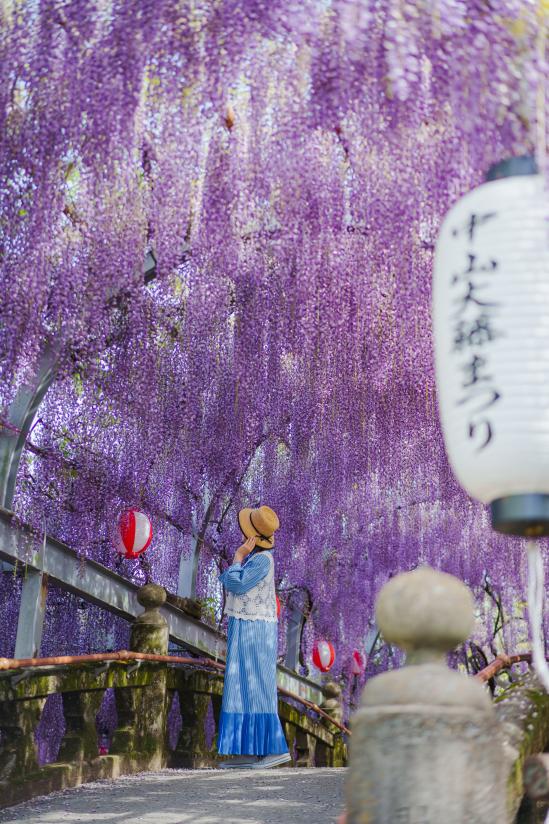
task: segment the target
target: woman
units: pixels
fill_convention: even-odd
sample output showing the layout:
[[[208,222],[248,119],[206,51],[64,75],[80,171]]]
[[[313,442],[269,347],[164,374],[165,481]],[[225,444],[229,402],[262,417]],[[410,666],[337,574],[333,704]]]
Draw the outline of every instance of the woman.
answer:
[[[277,647],[277,622],[273,559],[274,533],[279,528],[279,520],[275,512],[265,505],[257,509],[244,508],[238,515],[240,528],[247,540],[236,552],[232,564],[220,577],[226,591],[226,613],[229,617],[227,655],[222,708],[218,738],[218,754],[239,756],[220,765],[225,768],[267,768],[290,761],[289,752],[277,711],[276,667]]]

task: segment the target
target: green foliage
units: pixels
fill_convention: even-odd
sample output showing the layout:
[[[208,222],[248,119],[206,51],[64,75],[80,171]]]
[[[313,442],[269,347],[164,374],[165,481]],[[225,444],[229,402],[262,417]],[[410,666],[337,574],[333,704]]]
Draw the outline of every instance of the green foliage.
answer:
[[[206,597],[198,600],[201,607],[202,617],[205,622],[215,626],[216,622],[216,614],[217,602],[214,597]]]

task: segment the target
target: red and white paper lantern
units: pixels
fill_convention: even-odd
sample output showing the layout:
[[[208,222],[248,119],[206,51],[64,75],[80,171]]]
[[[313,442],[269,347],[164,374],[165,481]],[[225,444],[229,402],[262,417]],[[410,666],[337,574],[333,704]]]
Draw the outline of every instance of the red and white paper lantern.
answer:
[[[333,645],[329,642],[325,640],[320,640],[314,643],[312,659],[314,666],[322,672],[328,672],[334,664],[335,658],[335,650]]]
[[[134,559],[138,557],[148,548],[151,543],[153,535],[151,522],[146,514],[137,509],[130,509],[125,511],[120,515],[118,524],[119,530],[118,552],[128,559]]]
[[[352,664],[351,669],[353,675],[358,676],[364,673],[366,666],[366,659],[365,655],[358,650],[354,650],[352,656]]]

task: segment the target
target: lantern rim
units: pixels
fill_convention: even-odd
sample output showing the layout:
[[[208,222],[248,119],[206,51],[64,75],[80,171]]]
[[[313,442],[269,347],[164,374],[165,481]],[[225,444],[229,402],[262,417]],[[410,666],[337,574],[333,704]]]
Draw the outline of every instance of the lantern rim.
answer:
[[[529,494],[512,495],[499,498],[491,502],[490,509],[493,529],[501,533],[533,538],[549,536],[549,495],[540,493],[527,493]]]
[[[488,170],[485,177],[487,183],[504,178],[520,176],[535,175],[539,173],[538,165],[534,156],[530,155],[523,155],[506,158],[492,165]]]

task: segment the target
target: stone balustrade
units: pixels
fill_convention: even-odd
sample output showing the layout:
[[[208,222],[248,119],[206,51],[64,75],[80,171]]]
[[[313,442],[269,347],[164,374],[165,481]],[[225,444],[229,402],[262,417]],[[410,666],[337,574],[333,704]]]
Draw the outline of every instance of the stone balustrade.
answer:
[[[382,592],[377,607],[377,621],[386,639],[407,651],[407,666],[372,678],[365,687],[360,708],[353,719],[350,775],[347,784],[348,824],[398,822],[430,824],[530,821],[524,810],[543,805],[539,793],[549,802],[549,760],[530,757],[543,751],[549,741],[549,699],[531,672],[519,677],[492,702],[487,685],[446,667],[445,652],[466,637],[472,624],[472,600],[464,585],[449,576],[425,568],[393,578]],[[215,738],[221,710],[223,676],[202,667],[136,659],[0,671],[0,807],[87,781],[167,767],[204,768],[216,766]],[[279,700],[279,712],[295,766],[344,766],[347,746],[337,725],[341,720],[341,689],[335,682],[325,683],[323,709],[330,719],[308,711],[290,698]],[[146,585],[137,596],[145,611],[133,623],[130,644],[132,652],[165,655],[168,644],[167,624],[160,612],[166,594],[160,586]],[[65,729],[56,757],[47,764],[39,764],[35,735],[49,696],[60,696]],[[107,753],[99,756],[97,718],[107,689],[113,689],[117,720]],[[530,764],[531,777],[523,782],[523,764]],[[532,800],[522,798],[529,781]]]
[[[166,767],[198,768],[216,766],[215,736],[221,709],[223,677],[218,673],[166,663],[143,661],[117,661],[106,664],[90,663],[0,672],[0,807],[6,807],[27,799],[88,781]],[[346,759],[346,747],[339,729],[328,720],[318,720],[290,703],[280,699],[279,711],[295,766],[342,766]],[[147,584],[139,591],[138,600],[145,609],[133,624],[130,645],[133,652],[166,654],[168,645],[168,627],[159,610],[166,597],[163,588]],[[51,695],[61,695],[65,729],[56,760],[39,765],[35,736],[46,701]],[[116,705],[117,725],[112,735],[108,754],[99,755],[96,718],[108,688],[113,688]],[[181,716],[180,730],[174,749],[170,749],[168,717],[176,694]],[[327,698],[326,710],[337,721],[337,685]],[[208,724],[211,703],[213,726]]]

